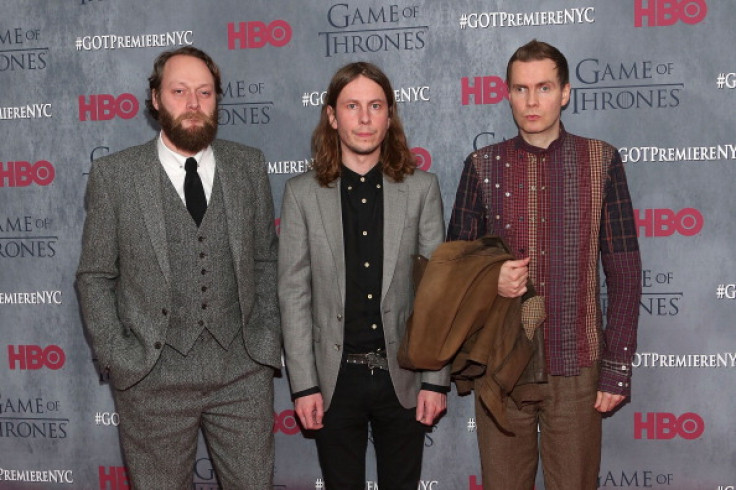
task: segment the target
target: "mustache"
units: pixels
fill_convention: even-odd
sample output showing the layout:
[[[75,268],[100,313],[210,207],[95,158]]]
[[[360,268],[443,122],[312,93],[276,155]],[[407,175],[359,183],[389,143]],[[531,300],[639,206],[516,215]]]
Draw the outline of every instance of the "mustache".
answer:
[[[211,119],[207,115],[201,112],[189,112],[184,114],[183,114],[176,118],[175,123],[179,124],[185,120],[189,119],[192,120],[197,120],[207,122]]]

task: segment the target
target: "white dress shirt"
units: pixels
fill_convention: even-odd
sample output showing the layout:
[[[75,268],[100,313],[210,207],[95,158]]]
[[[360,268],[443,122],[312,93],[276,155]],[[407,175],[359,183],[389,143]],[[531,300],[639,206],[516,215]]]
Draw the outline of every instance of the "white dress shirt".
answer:
[[[160,132],[157,145],[159,159],[165,171],[179,196],[186,205],[184,194],[184,182],[186,174],[185,163],[188,157],[180,154],[169,148],[165,143]],[[209,203],[212,191],[215,172],[215,160],[211,145],[193,156],[198,162],[198,173],[202,182],[207,202]]]

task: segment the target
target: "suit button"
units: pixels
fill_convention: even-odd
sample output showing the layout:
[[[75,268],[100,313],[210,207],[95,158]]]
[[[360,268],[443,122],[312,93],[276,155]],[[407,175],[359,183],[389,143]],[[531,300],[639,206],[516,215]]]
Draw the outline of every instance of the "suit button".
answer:
[[[338,314],[337,316],[337,320],[340,321],[341,321],[343,317],[342,314]]]
[[[160,350],[162,347],[162,343],[160,342],[155,342],[154,347],[155,349]]]
[[[199,326],[203,326],[204,325],[204,321],[203,320],[199,320],[198,323]]]
[[[203,310],[207,309],[208,306],[207,303],[203,303],[201,306],[201,307]]]
[[[334,350],[339,351],[340,349],[340,345],[338,344],[334,344]]]
[[[166,316],[168,315],[168,310],[165,308],[164,308],[161,310],[163,315]]]

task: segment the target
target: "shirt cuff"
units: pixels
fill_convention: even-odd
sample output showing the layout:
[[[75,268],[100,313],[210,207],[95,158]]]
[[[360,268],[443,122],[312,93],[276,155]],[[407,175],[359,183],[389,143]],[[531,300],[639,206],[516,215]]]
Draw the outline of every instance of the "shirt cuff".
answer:
[[[422,382],[421,386],[421,390],[431,391],[441,393],[448,393],[450,390],[450,386],[445,386],[435,385],[430,383],[424,382]]]
[[[293,401],[298,398],[318,393],[320,393],[320,388],[317,386],[304,390],[298,392],[292,393],[291,397],[292,401]]]
[[[616,363],[608,361],[602,361],[599,382],[599,391],[626,396],[630,396],[631,390],[631,364]]]

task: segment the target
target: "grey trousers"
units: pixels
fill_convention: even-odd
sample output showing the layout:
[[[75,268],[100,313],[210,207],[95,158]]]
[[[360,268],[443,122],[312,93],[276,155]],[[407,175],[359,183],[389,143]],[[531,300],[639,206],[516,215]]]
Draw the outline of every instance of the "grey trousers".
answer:
[[[542,462],[546,490],[595,490],[600,466],[602,421],[601,414],[593,408],[597,393],[598,365],[590,368],[584,368],[579,376],[549,376],[549,383],[525,386],[525,393],[534,392],[530,399],[541,400],[518,408],[512,400],[508,399],[505,407],[508,420],[513,429],[514,435],[501,431],[476,397],[477,434],[480,453],[484,490],[533,490],[540,454]]]
[[[273,421],[273,369],[256,363],[246,353],[241,335],[237,335],[229,349],[225,351],[206,330],[186,357],[166,344],[159,360],[146,378],[127,390],[114,390],[115,403],[120,416],[119,435],[132,488],[136,490],[172,490],[191,489],[199,432],[201,428],[222,490],[272,489],[274,454]]]

